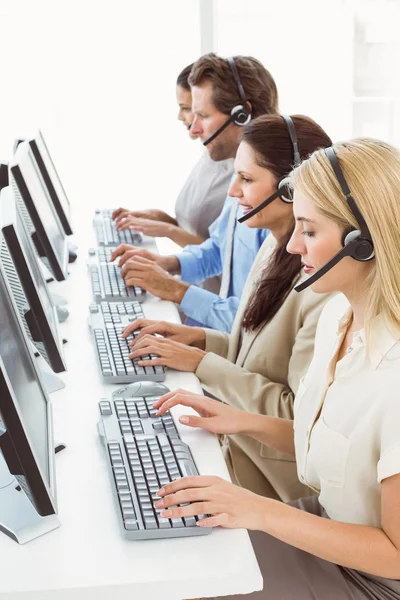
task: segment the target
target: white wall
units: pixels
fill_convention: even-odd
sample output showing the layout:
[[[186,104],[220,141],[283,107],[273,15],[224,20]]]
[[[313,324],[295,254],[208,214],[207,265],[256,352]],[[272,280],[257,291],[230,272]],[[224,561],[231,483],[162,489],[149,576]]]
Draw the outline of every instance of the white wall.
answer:
[[[0,55],[1,59],[0,112],[0,158],[10,158],[14,137],[38,127],[42,129],[76,213],[86,207],[126,205],[134,206],[155,205],[172,210],[176,195],[201,149],[200,144],[189,139],[186,131],[176,119],[175,80],[181,69],[200,55],[200,39],[198,17],[198,0],[150,1],[112,0],[0,0]]]
[[[235,54],[247,54],[255,56],[268,68],[275,80],[279,91],[281,112],[288,114],[302,113],[314,118],[334,140],[350,137],[352,132],[353,26],[353,4],[347,0],[280,0],[276,2],[263,0],[217,0],[217,36],[218,52],[225,56]]]

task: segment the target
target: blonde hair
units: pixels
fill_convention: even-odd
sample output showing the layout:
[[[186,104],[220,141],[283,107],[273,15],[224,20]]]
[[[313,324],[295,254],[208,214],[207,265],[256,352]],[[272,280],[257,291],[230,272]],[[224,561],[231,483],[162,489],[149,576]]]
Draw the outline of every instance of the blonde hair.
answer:
[[[374,243],[375,258],[372,262],[372,270],[366,282],[368,289],[365,318],[365,328],[368,338],[373,319],[379,314],[383,316],[388,327],[398,335],[400,326],[400,151],[385,142],[368,138],[361,138],[350,141],[334,144],[333,148],[353,197],[366,222]],[[345,231],[352,228],[359,229],[359,225],[349,207],[328,159],[323,150],[318,150],[291,173],[292,188],[301,192],[313,202],[321,213],[336,223]]]

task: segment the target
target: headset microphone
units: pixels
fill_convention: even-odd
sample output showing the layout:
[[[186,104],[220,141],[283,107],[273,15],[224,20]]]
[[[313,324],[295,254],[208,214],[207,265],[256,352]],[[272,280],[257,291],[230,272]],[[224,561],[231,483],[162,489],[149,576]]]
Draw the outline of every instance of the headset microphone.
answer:
[[[349,207],[359,225],[359,229],[345,232],[342,241],[343,248],[314,274],[298,285],[293,288],[299,293],[314,283],[324,275],[338,263],[344,257],[349,256],[355,260],[365,262],[371,260],[375,257],[374,247],[372,238],[366,223],[353,198],[338,161],[333,148],[326,148],[325,152],[338,181],[342,191],[346,198]]]
[[[293,204],[293,195],[290,183],[290,178],[287,175],[279,180],[276,193],[275,192],[258,206],[248,212],[237,220],[241,224],[257,214],[276,199],[279,197],[284,203]],[[290,116],[282,115],[281,116],[287,126],[290,138],[293,148],[294,162],[294,166],[297,167],[301,161],[296,131],[293,121]]]
[[[242,127],[249,123],[251,119],[251,110],[248,104],[242,83],[233,57],[228,57],[227,61],[230,67],[240,98],[241,102],[242,103],[232,108],[231,114],[225,122],[210,136],[202,143],[205,147],[224,131],[232,121],[236,125]]]

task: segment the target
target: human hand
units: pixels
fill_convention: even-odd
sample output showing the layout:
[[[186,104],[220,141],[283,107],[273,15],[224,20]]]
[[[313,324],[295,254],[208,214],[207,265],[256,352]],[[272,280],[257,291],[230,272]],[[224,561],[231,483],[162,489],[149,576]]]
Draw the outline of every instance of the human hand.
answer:
[[[142,339],[136,342],[132,352],[129,354],[129,358],[134,359],[152,354],[157,355],[157,358],[150,359],[146,358],[138,361],[138,366],[154,366],[161,365],[181,371],[190,372],[195,372],[199,364],[206,354],[203,350],[168,339],[155,337],[154,335],[145,335]]]
[[[112,220],[127,218],[125,217],[129,215],[134,211],[130,211],[130,210],[125,208],[119,207],[120,208],[116,209],[113,211],[111,216]]]
[[[159,509],[164,509],[161,513],[162,518],[178,518],[198,515],[202,517],[196,524],[201,527],[211,527],[220,526],[226,528],[242,528],[252,530],[263,530],[265,515],[268,510],[270,503],[275,501],[258,495],[244,488],[235,485],[225,480],[215,476],[194,476],[178,479],[168,484],[156,493],[162,498],[154,504]]]
[[[142,338],[146,335],[159,334],[166,338],[188,345],[192,345],[203,350],[205,349],[205,331],[199,327],[190,327],[185,325],[172,323],[164,321],[158,321],[141,318],[129,324],[122,332],[122,337],[125,338],[135,331],[140,330],[139,334],[135,338],[131,344],[133,346]]]
[[[143,248],[139,248],[128,244],[120,244],[113,252],[110,259],[111,262],[115,260],[120,257],[119,264],[120,268],[126,261],[136,256],[140,256],[156,262],[159,256]]]
[[[169,223],[143,218],[138,218],[128,214],[123,220],[116,221],[116,227],[119,232],[126,229],[131,229],[142,233],[145,235],[152,237],[167,237],[173,226]]]
[[[123,265],[120,272],[125,281],[126,287],[138,286],[163,299],[172,301],[180,304],[189,286],[189,284],[176,279],[155,262],[136,254],[135,257],[128,260]]]
[[[158,415],[161,416],[168,410],[174,406],[181,405],[193,408],[200,416],[186,415],[179,418],[180,422],[191,427],[200,427],[215,434],[233,434],[242,433],[247,430],[246,424],[250,417],[249,413],[232,407],[217,400],[211,399],[201,395],[179,389],[161,396],[154,404],[154,408],[158,408]]]

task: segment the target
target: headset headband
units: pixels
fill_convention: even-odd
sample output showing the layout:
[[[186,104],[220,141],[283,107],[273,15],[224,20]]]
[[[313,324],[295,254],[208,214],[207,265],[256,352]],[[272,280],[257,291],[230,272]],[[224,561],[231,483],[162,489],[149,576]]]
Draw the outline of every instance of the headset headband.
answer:
[[[299,166],[301,162],[300,152],[299,152],[297,136],[295,127],[293,121],[291,117],[287,115],[281,115],[287,126],[290,137],[292,143],[294,156],[294,163],[295,167]]]
[[[246,97],[242,83],[233,57],[229,57],[228,56],[227,61],[231,69],[239,94],[242,104],[244,109],[246,109],[247,103]]]

